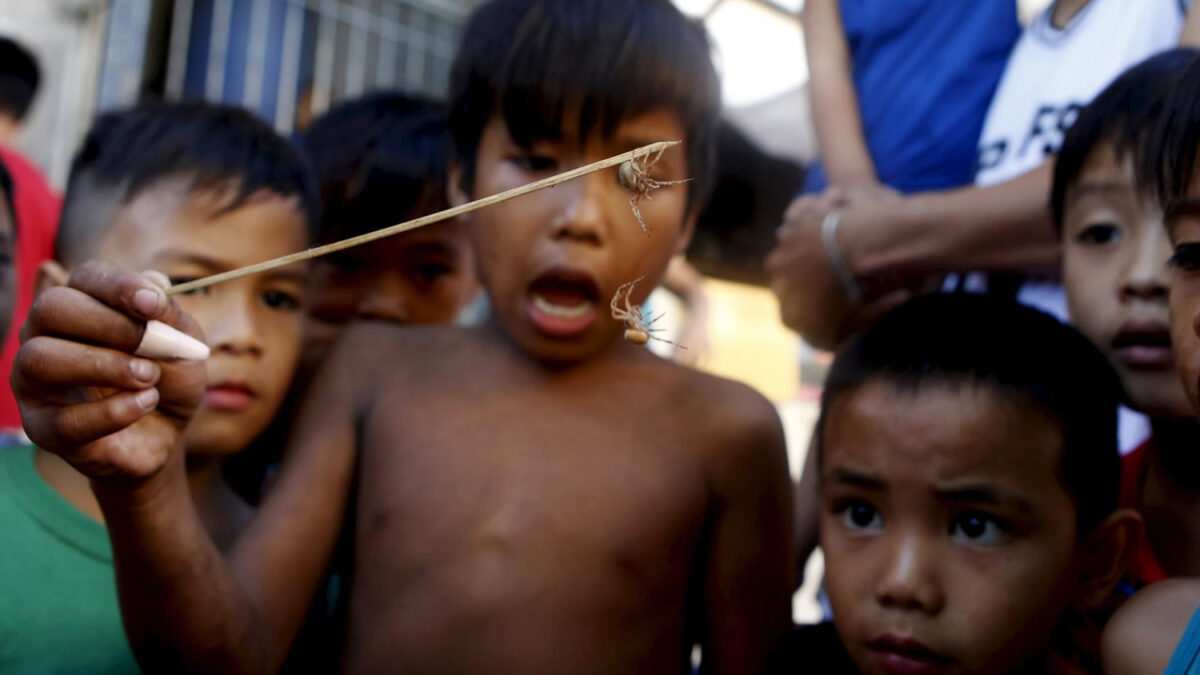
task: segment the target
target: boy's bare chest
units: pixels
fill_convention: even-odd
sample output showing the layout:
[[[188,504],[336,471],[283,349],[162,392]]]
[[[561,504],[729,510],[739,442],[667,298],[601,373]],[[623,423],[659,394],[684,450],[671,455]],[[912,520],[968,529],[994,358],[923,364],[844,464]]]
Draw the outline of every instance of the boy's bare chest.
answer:
[[[608,586],[661,585],[662,578],[673,575],[683,579],[703,529],[709,498],[696,444],[700,441],[667,410],[656,413],[635,397],[595,391],[580,395],[546,386],[472,386],[468,383],[459,386],[426,388],[419,399],[386,411],[375,409],[364,429],[357,521],[360,559],[364,564],[377,552],[392,575],[403,570],[427,584],[443,582],[490,596],[494,587],[533,594],[559,583],[546,571],[569,560],[577,584]]]

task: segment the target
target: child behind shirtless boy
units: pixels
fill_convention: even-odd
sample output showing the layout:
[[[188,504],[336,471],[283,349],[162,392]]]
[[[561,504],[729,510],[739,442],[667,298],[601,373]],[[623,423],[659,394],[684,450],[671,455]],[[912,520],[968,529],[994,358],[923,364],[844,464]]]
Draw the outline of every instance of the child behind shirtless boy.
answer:
[[[1197,60],[1197,50],[1177,49],[1152,57],[1126,72],[1083,109],[1066,135],[1055,168],[1051,207],[1063,244],[1063,280],[1072,322],[1106,354],[1122,381],[1128,405],[1150,417],[1153,436],[1122,460],[1121,504],[1142,512],[1146,531],[1139,539],[1126,593],[1169,576],[1200,574],[1200,538],[1179,536],[1179,531],[1200,532],[1200,430],[1188,402],[1172,352],[1168,303],[1170,245],[1161,209],[1150,185],[1134,172],[1168,95],[1186,67]]]
[[[318,244],[330,243],[448,208],[445,178],[448,135],[443,105],[399,94],[381,93],[342,103],[318,119],[304,134],[303,147],[312,159],[320,184],[323,204]],[[303,368],[314,368],[343,329],[354,319],[390,321],[400,323],[450,323],[478,292],[466,226],[459,219],[439,223],[317,259],[313,262],[312,295],[306,324]]]
[[[38,274],[39,303],[61,295],[69,272],[88,259],[102,259],[135,269],[156,269],[176,283],[291,252],[307,245],[318,199],[310,169],[301,154],[264,123],[239,110],[200,104],[150,104],[99,117],[72,165],[54,262],[43,263]],[[100,509],[85,476],[48,451],[26,448],[5,456],[9,475],[20,477],[12,493],[40,526],[26,530],[10,524],[0,528],[6,565],[0,565],[5,612],[0,624],[0,671],[53,668],[94,672],[137,672],[121,626],[113,577],[113,558]],[[272,420],[290,385],[300,345],[305,267],[301,265],[248,277],[178,299],[202,328],[212,356],[196,375],[196,408],[181,443],[187,454],[187,484],[201,520],[218,547],[226,550],[252,517],[251,508],[236,495],[222,475],[225,460],[247,446]],[[148,360],[131,361],[130,381],[152,382],[156,368]],[[21,355],[23,364],[39,360],[34,347]]]
[[[1101,354],[1079,333],[1038,311],[985,295],[933,295],[904,305],[853,340],[836,358],[827,380],[818,427],[821,514],[820,533],[835,624],[801,628],[791,639],[781,673],[1053,673],[1052,638],[1070,609],[1087,610],[1106,596],[1122,572],[1127,538],[1137,530],[1137,515],[1116,507],[1119,467],[1115,432],[1119,384]]]
[[[474,213],[468,223],[493,316],[480,328],[360,326],[347,332],[314,381],[275,484],[227,562],[207,538],[185,493],[177,441],[195,400],[197,363],[157,361],[151,383],[136,382],[124,373],[149,317],[188,329],[187,316],[137,275],[97,262],[77,271],[68,292],[38,305],[25,348],[43,357],[23,360],[16,386],[32,436],[90,474],[110,525],[130,639],[144,665],[166,670],[272,672],[284,655],[347,515],[354,548],[344,662],[347,673],[656,673],[688,670],[693,643],[702,644],[704,668],[712,673],[759,673],[770,647],[788,627],[791,581],[789,480],[780,425],[768,401],[739,385],[679,367],[621,339],[625,327],[608,317],[608,302],[622,285],[642,277],[632,300],[640,303],[687,241],[707,185],[719,93],[704,34],[665,0],[494,0],[479,9],[468,24],[453,72],[451,125],[456,151],[450,182],[453,203],[488,195],[662,139],[682,139],[650,172],[658,180],[696,179],[640,203],[651,236],[636,222],[615,168]],[[60,385],[101,382],[118,391],[74,405],[53,395]],[[88,368],[88,356],[105,353],[105,367]]]
[[[1196,171],[1200,150],[1200,60],[1194,60],[1173,84],[1157,126],[1148,139],[1137,169],[1153,180],[1173,253],[1169,297],[1172,339],[1176,363],[1182,375],[1185,393],[1194,411],[1200,411],[1200,171]],[[1103,650],[1105,672],[1112,675],[1185,674],[1200,672],[1200,583],[1195,570],[1190,579],[1170,579],[1156,584],[1137,594],[1114,615],[1105,630]],[[1195,546],[1196,530],[1181,525],[1166,533],[1185,546]],[[1187,462],[1200,461],[1195,445]],[[1192,490],[1200,491],[1200,485],[1193,484]]]

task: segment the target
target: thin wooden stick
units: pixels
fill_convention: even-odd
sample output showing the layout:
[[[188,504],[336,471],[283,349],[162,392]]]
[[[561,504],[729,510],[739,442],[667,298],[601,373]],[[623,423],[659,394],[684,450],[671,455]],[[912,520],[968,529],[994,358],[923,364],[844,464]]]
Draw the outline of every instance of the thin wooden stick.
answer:
[[[666,141],[655,143],[513,189],[419,218],[340,241],[262,262],[172,286],[165,291],[167,295],[185,293],[219,283],[322,256],[452,218],[565,182],[651,154],[678,145],[680,141]]]

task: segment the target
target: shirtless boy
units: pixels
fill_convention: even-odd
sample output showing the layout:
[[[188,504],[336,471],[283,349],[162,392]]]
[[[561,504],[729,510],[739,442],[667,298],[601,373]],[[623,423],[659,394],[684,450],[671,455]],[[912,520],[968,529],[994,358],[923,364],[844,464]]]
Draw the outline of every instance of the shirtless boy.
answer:
[[[229,560],[222,558],[200,526],[184,487],[178,440],[198,397],[198,363],[156,362],[151,388],[129,376],[130,356],[151,317],[188,330],[192,321],[142,277],[99,262],[77,269],[66,292],[37,307],[24,349],[40,349],[43,358],[23,362],[15,386],[31,436],[88,473],[110,525],[127,625],[135,651],[147,669],[262,673],[278,668],[344,521],[355,539],[343,668],[350,673],[651,673],[688,671],[692,644],[701,643],[706,672],[755,674],[789,623],[791,525],[787,468],[780,425],[769,403],[743,386],[678,367],[620,339],[625,327],[605,316],[619,286],[640,277],[634,303],[656,285],[671,256],[685,245],[704,194],[718,95],[705,37],[666,0],[495,0],[478,10],[466,29],[451,88],[455,162],[449,178],[453,202],[490,194],[660,139],[683,139],[652,170],[658,180],[697,179],[656,193],[641,205],[651,237],[636,222],[614,169],[472,214],[469,226],[494,314],[482,328],[359,326],[346,334],[314,381],[276,483]],[[76,403],[55,394],[66,385],[103,384],[117,393]]]

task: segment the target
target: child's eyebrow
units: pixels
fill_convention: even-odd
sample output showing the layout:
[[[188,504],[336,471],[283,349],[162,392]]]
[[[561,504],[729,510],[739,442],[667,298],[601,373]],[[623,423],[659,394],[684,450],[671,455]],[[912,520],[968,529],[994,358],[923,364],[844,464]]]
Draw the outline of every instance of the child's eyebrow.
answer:
[[[826,476],[824,481],[829,484],[845,484],[872,490],[882,490],[886,488],[886,484],[883,480],[866,474],[843,468],[832,469]]]
[[[1032,504],[1021,496],[1004,491],[991,486],[965,486],[956,488],[942,489],[934,488],[933,492],[939,500],[959,503],[985,503],[1014,508],[1024,514],[1032,513],[1034,509]]]

